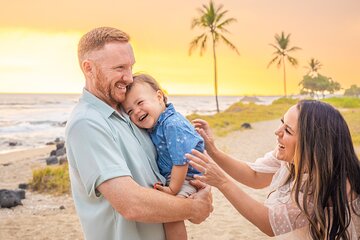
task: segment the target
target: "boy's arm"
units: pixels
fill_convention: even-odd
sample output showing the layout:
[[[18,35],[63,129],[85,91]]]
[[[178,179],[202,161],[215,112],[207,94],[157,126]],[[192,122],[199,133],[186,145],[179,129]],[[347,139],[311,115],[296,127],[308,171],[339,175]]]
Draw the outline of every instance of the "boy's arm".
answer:
[[[187,172],[188,170],[188,166],[189,164],[188,163],[184,165],[173,165],[171,173],[170,183],[168,187],[159,185],[155,185],[155,188],[166,193],[170,194],[175,195],[180,191],[186,177]]]

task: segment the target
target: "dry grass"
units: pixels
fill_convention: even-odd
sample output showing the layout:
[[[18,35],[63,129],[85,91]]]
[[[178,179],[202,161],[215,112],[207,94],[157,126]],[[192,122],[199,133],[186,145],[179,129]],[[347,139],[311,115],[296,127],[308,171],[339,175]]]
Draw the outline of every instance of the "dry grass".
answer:
[[[70,182],[69,178],[68,165],[64,163],[64,165],[53,166],[49,166],[44,168],[33,170],[33,177],[30,183],[31,188],[35,191],[51,193],[57,195],[71,192],[70,191]]]

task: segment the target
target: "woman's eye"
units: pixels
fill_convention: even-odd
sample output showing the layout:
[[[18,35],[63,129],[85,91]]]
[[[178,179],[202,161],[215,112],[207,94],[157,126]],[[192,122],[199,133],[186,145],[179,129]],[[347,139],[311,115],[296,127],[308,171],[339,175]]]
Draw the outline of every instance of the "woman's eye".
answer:
[[[291,135],[291,132],[286,128],[285,127],[285,131],[289,134]]]

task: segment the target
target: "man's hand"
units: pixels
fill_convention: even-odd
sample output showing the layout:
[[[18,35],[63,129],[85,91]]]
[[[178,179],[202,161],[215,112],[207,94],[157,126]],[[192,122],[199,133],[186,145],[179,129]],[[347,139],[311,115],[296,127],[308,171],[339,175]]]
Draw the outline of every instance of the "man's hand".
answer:
[[[194,224],[198,224],[204,221],[210,214],[213,210],[212,201],[212,197],[211,188],[209,185],[205,185],[201,183],[196,183],[196,181],[195,181],[191,183],[195,186],[202,186],[202,188],[198,190],[199,191],[195,193],[190,196],[191,199],[193,199],[192,210],[192,217],[188,220]]]

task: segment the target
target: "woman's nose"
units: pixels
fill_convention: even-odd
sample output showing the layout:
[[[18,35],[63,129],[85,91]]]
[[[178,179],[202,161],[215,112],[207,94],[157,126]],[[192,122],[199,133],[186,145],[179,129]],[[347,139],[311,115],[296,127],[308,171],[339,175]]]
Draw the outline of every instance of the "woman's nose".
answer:
[[[279,127],[279,128],[274,131],[276,132],[274,132],[276,136],[280,136],[282,132],[282,126]]]

